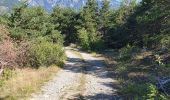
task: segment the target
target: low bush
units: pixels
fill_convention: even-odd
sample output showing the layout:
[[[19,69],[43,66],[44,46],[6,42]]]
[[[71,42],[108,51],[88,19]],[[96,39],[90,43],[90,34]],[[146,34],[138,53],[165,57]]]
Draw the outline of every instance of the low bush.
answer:
[[[78,31],[78,35],[79,41],[81,43],[78,43],[82,48],[87,50],[90,49],[90,43],[88,34],[90,34],[83,28]]]
[[[162,94],[160,94],[155,85],[154,85],[150,83],[145,83],[147,84],[130,84],[124,88],[122,90],[123,93],[133,95],[134,99],[135,98],[146,100],[167,100],[167,98]]]
[[[1,14],[0,19],[0,24],[4,24],[7,25],[8,21],[5,15],[2,16]]]
[[[115,72],[121,74],[119,73],[123,73],[127,71],[128,67],[125,63],[120,63],[119,65],[118,63],[116,70],[115,68]]]
[[[89,36],[91,44],[90,46],[91,50],[97,51],[100,50],[104,49],[104,44],[102,43],[104,43],[101,36],[99,32],[95,32],[95,31],[91,33],[90,32]]]
[[[48,40],[46,40],[57,44],[63,45],[64,41],[64,36],[61,35],[59,31],[55,30],[54,30],[51,32],[52,33],[46,36]]]
[[[17,61],[18,52],[16,47],[12,40],[3,40],[0,44],[0,62],[1,66],[16,67],[17,66],[16,59]]]
[[[170,36],[166,36],[162,38],[161,41],[162,48],[168,48],[169,50],[170,44]]]
[[[34,67],[44,66],[48,66],[53,64],[60,65],[62,64],[64,59],[65,59],[64,50],[63,46],[58,44],[54,44],[50,42],[43,40],[45,41],[41,41],[40,43],[40,41],[33,44],[30,48],[28,52],[29,52],[29,55],[30,65]]]
[[[0,37],[1,35],[0,42],[0,67],[4,68],[5,67],[9,67],[13,68],[16,67],[21,66],[21,67],[25,65],[24,62],[27,62],[28,63],[27,55],[26,55],[28,48],[28,43],[24,41],[19,43],[18,43],[11,38],[10,35],[11,35],[8,31],[8,30],[4,25],[0,25]]]
[[[120,54],[120,58],[122,61],[126,61],[131,59],[133,57],[133,53],[134,54],[140,51],[141,50],[137,47],[128,45],[125,47],[124,47],[119,50]]]
[[[22,39],[26,38],[26,34],[25,34],[24,30],[18,28],[14,29],[16,28],[10,30],[10,37],[15,40],[24,40]]]
[[[88,50],[96,50],[94,51],[99,50],[103,49],[103,42],[100,35],[98,34],[96,33],[98,32],[92,31],[94,32],[89,32],[84,28],[83,28],[79,30],[78,33],[78,38],[80,43],[78,43],[83,49]]]
[[[29,52],[28,51],[31,46],[31,42],[27,41],[23,41],[19,43],[18,44],[17,48],[18,52],[17,61],[18,67],[26,67],[30,65],[29,58],[30,60],[29,56]]]

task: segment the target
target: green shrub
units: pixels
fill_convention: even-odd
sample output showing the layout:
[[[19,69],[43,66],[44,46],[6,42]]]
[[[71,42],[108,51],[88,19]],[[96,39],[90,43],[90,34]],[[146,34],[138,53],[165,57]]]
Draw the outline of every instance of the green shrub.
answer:
[[[10,79],[10,78],[14,76],[14,74],[15,74],[13,70],[8,68],[5,68],[1,76],[0,77],[0,87],[4,85],[5,81]]]
[[[83,29],[78,30],[78,36],[80,44],[79,42],[79,45],[84,49],[88,49],[86,50],[90,49],[90,45],[89,36],[89,34],[86,29],[85,31],[85,28],[81,28]]]
[[[16,40],[22,40],[27,37],[27,36],[24,31],[25,30],[23,30],[19,28],[14,28],[10,30],[10,37]]]
[[[80,43],[79,43],[82,48],[86,50],[98,50],[103,49],[103,42],[100,35],[95,31],[91,32],[89,32],[84,28],[83,28],[79,30],[78,33],[78,38]]]
[[[32,45],[30,49],[29,50],[29,55],[31,66],[35,67],[44,66],[48,66],[54,64],[59,65],[63,64],[63,60],[65,59],[64,50],[63,46],[58,44],[54,44],[51,42],[39,40],[39,41]]]
[[[143,37],[144,46],[150,49],[157,48],[161,46],[160,40],[161,42],[162,36],[160,35],[151,36],[149,37],[148,35]]]
[[[115,72],[118,73],[122,73],[127,71],[128,70],[128,66],[124,63],[119,63],[121,64],[118,64],[116,69]]]
[[[8,25],[7,24],[8,22],[7,17],[8,16],[0,16],[0,24]]]
[[[90,32],[89,36],[91,44],[90,46],[91,50],[96,50],[94,51],[99,50],[100,50],[104,48],[104,44],[102,43],[104,43],[102,39],[101,38],[103,37],[101,37],[99,32],[95,32],[95,31],[91,33]]]
[[[119,50],[120,54],[120,59],[126,61],[132,58],[134,56],[132,55],[140,51],[141,50],[137,47],[128,45],[127,46],[122,48]]]
[[[54,30],[56,31],[52,31],[51,34],[47,35],[47,37],[49,40],[51,42],[63,45],[64,41],[64,37],[59,33],[61,32]]]
[[[164,36],[161,40],[161,44],[163,48],[169,48],[170,46],[170,36]]]
[[[136,98],[138,98],[146,100],[156,100],[154,99],[159,100],[167,100],[167,98],[163,95],[159,93],[155,85],[151,84],[152,83],[149,83],[145,84],[130,84],[124,88],[123,87],[122,92],[127,94],[131,94]]]

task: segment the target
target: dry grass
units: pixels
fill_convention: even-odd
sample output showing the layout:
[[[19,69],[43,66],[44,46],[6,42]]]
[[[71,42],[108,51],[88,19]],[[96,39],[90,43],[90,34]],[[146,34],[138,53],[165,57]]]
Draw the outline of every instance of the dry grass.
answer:
[[[43,83],[48,81],[49,80],[56,74],[59,69],[59,68],[55,66],[52,66],[47,68],[43,67],[38,69],[24,68],[26,69],[16,69],[15,71],[16,75],[15,75],[11,78],[5,82],[5,86],[4,84],[3,87],[0,88],[0,100],[2,99],[9,100],[13,100],[23,98],[21,99],[29,97],[32,93],[38,91],[43,84]]]

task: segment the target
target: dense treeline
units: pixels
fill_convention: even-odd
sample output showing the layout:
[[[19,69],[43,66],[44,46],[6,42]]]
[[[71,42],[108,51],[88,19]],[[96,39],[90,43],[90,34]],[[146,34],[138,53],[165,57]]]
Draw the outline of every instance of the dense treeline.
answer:
[[[165,0],[158,1],[156,0],[143,0],[140,5],[137,6],[132,8],[133,9],[133,13],[130,14],[126,20],[127,22],[121,26],[122,30],[124,31],[122,32],[125,38],[124,40],[128,42],[129,44],[133,44],[141,47],[145,47],[152,48],[156,47],[156,48],[160,47],[165,44],[163,43],[164,39],[169,33],[169,24],[168,20],[170,20],[169,15],[170,10],[169,7],[169,1]]]
[[[153,0],[143,0],[141,3],[137,4],[135,0],[124,2],[122,4],[118,10],[112,9],[111,9],[109,5],[109,1],[105,0],[103,0],[103,2],[101,8],[97,6],[97,3],[93,0],[89,0],[86,5],[80,13],[81,17],[82,24],[81,25],[85,30],[82,32],[89,32],[90,35],[94,35],[98,40],[92,42],[92,45],[94,42],[96,46],[91,45],[94,47],[98,46],[98,41],[100,46],[101,41],[104,42],[104,46],[110,48],[121,48],[127,45],[127,44],[134,45],[141,47],[157,48],[163,46],[165,41],[164,40],[168,41],[169,27],[169,11],[170,13],[169,5],[169,1],[165,0],[161,1]],[[81,35],[81,31],[77,34]],[[86,45],[90,45],[87,42]],[[79,37],[82,41],[81,37]],[[94,37],[93,40],[95,40]]]
[[[20,40],[30,39],[41,36],[46,36],[51,37],[48,35],[55,35],[52,33],[63,34],[66,44],[73,43],[77,43],[85,49],[97,49],[105,47],[110,48],[120,48],[126,46],[127,44],[134,45],[142,47],[153,47],[151,48],[163,46],[167,44],[162,40],[168,40],[169,28],[169,0],[156,1],[158,0],[144,0],[137,4],[135,0],[126,1],[122,2],[119,9],[113,9],[111,8],[108,0],[103,0],[103,1],[100,7],[96,1],[97,0],[88,0],[86,4],[83,8],[78,11],[73,10],[75,9],[68,8],[58,7],[60,6],[55,7],[51,13],[47,12],[41,7],[27,7],[27,5],[22,5],[14,8],[11,14],[8,16],[5,15],[1,17],[1,23],[6,23],[9,27],[11,32],[10,37],[16,40]],[[58,40],[52,39],[53,42]]]
[[[27,5],[22,5],[18,7],[15,7],[9,17],[7,16],[1,17],[1,22],[6,23],[10,28],[11,33],[10,36],[16,40],[21,40],[30,39],[41,36],[50,37],[56,38],[50,41],[57,41],[58,38],[52,35],[55,33],[64,35],[66,46],[70,43],[76,43],[85,49],[92,49],[97,50],[105,48],[121,48],[127,45],[127,44],[134,45],[141,47],[159,47],[166,44],[164,40],[168,40],[169,24],[169,1],[165,0],[161,1],[151,0],[144,0],[137,4],[136,0],[125,1],[121,3],[120,9],[115,9],[111,8],[108,0],[103,0],[103,1],[100,7],[96,1],[97,0],[88,0],[86,4],[83,8],[78,11],[70,8],[65,8],[56,6],[51,13],[47,12],[41,7],[27,7]],[[166,38],[163,36],[166,35]],[[61,41],[62,39],[58,40]]]
[[[121,48],[129,44],[141,47],[157,48],[167,44],[164,41],[168,39],[169,25],[169,1],[165,0],[161,1],[151,0],[144,0],[137,4],[136,0],[125,1],[121,3],[120,9],[113,9],[111,8],[108,0],[103,0],[103,1],[100,7],[96,1],[97,0],[89,0],[86,4],[80,11],[76,11],[70,8],[66,8],[56,7],[53,11],[51,15],[55,26],[65,37],[66,44],[71,43],[76,43],[84,49],[98,50],[104,48]],[[166,35],[166,39],[165,36],[163,36]]]

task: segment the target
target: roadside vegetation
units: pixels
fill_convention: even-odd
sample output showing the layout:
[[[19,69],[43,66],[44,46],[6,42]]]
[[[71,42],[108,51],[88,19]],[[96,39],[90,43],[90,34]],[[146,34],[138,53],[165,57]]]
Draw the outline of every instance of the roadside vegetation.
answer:
[[[159,91],[156,86],[157,78],[170,76],[170,37],[170,4],[169,0],[141,0],[140,3],[135,0],[123,0],[119,8],[111,8],[108,0],[103,0],[102,4],[99,6],[96,0],[87,0],[86,5],[79,10],[75,10],[70,8],[57,6],[50,12],[45,11],[43,7],[30,7],[26,4],[20,4],[12,9],[11,13],[2,15],[0,17],[0,73],[1,77],[0,84],[0,88],[2,88],[9,84],[5,82],[12,80],[16,75],[11,73],[19,73],[18,69],[22,70],[27,69],[33,70],[33,73],[39,72],[43,66],[48,73],[49,66],[54,65],[61,67],[64,63],[63,62],[66,58],[64,52],[64,45],[68,45],[71,43],[77,44],[82,50],[93,51],[97,52],[107,49],[114,49],[114,53],[107,56],[109,58],[108,63],[112,62],[108,67],[116,73],[116,77],[121,83],[120,95],[125,95],[130,98],[132,97],[138,99],[149,99],[168,100],[168,96],[164,93]],[[170,86],[165,87],[170,90]],[[41,70],[39,75],[37,73],[37,77],[41,74]]]
[[[11,100],[26,99],[30,98],[32,93],[36,92],[41,90],[41,88],[44,84],[44,82],[46,82],[52,79],[60,69],[59,67],[55,66],[49,66],[48,68],[42,67],[38,69],[27,68],[19,69],[18,68],[14,70],[9,69],[5,69],[5,70],[2,76],[0,86],[0,91],[3,91],[0,94],[0,99],[5,100]]]
[[[157,52],[149,50],[145,51],[141,49],[128,46],[119,50],[115,50],[109,53],[104,53],[105,61],[107,63],[108,69],[114,72],[114,74],[113,78],[117,79],[119,82],[119,89],[118,94],[127,99],[137,99],[137,100],[142,98],[145,99],[151,99],[156,100],[154,99],[163,100],[168,100],[168,96],[158,89],[157,85],[158,81],[159,78],[164,77],[168,77],[169,75],[170,68],[163,65],[159,63],[159,58],[156,54]],[[168,85],[166,89],[166,91],[169,91]]]
[[[55,30],[55,25],[51,23],[50,17],[45,10],[41,7],[36,7],[28,8],[26,4],[22,4],[13,8],[12,12],[8,15],[4,15],[0,17],[0,33],[1,37],[0,42],[0,88],[1,92],[0,95],[0,99],[8,99],[10,100],[22,98],[27,98],[30,94],[34,92],[39,91],[44,82],[48,81],[52,76],[56,74],[60,67],[62,67],[66,58],[65,56],[63,44],[64,38],[56,28]]]

